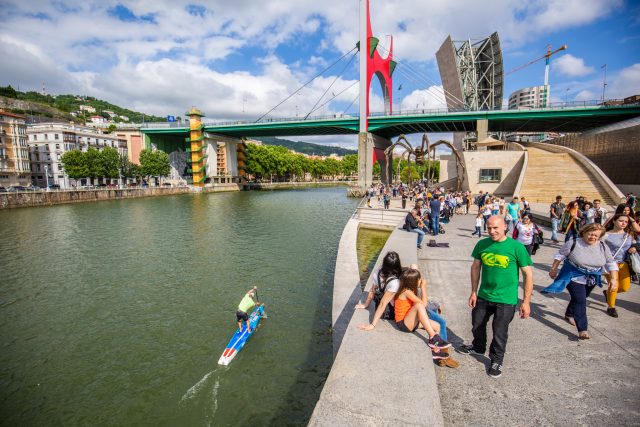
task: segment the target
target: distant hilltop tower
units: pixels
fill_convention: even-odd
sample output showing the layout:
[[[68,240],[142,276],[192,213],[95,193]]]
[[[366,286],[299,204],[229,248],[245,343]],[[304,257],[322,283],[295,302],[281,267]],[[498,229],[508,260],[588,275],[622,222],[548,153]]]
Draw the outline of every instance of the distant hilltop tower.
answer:
[[[436,53],[437,60],[447,105],[448,111],[471,110],[488,110],[501,109],[502,104],[504,81],[504,73],[503,60],[498,33],[494,32],[491,36],[480,40],[453,41],[449,35]],[[455,133],[454,138],[454,146],[461,149],[464,141],[470,142],[476,137],[467,133],[466,139],[463,133]]]

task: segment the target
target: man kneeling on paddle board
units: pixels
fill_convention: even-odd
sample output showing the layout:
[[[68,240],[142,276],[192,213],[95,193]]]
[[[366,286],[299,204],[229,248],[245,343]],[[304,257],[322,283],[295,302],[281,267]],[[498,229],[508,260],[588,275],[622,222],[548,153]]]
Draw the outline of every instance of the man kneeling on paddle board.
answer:
[[[237,310],[236,315],[239,329],[242,329],[242,322],[244,321],[249,332],[251,332],[249,317],[248,313],[252,310],[254,306],[258,305],[259,303],[256,296],[257,287],[253,286],[245,295],[239,304]]]

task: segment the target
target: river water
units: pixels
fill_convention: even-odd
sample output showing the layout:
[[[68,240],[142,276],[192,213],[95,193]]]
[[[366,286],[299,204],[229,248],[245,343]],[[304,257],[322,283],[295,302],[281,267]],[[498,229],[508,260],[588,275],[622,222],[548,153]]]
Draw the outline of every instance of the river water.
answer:
[[[0,211],[0,388],[2,425],[156,425],[178,426],[297,425],[307,423],[331,364],[331,304],[335,258],[342,230],[358,201],[346,197],[344,188],[288,191],[185,195]],[[241,296],[255,283],[269,316],[229,367],[218,367],[217,361],[235,328],[235,311]]]

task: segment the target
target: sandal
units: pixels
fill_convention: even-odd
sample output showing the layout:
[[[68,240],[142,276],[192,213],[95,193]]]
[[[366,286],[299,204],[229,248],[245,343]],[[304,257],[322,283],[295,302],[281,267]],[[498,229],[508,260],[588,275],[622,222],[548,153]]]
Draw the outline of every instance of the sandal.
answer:
[[[590,339],[588,332],[584,331],[579,333],[579,339],[582,340],[586,340]]]
[[[566,322],[573,326],[576,326],[575,320],[572,317],[566,316],[565,315],[564,319]]]

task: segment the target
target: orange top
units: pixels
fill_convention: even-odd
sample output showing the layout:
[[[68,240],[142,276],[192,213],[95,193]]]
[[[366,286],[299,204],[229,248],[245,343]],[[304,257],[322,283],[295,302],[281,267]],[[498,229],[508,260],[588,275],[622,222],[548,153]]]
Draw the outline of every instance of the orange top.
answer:
[[[395,317],[395,321],[398,322],[404,319],[407,313],[412,307],[414,304],[412,300],[406,299],[401,299],[399,298],[395,300],[394,311]]]

